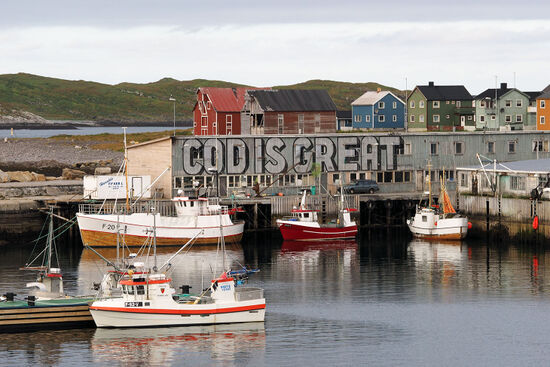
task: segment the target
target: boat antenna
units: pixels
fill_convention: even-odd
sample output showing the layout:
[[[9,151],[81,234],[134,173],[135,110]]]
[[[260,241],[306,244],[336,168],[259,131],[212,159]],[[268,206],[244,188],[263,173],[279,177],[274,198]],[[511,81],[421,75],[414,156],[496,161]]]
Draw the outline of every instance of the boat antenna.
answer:
[[[427,165],[428,171],[428,175],[427,179],[428,183],[429,199],[428,204],[428,208],[432,209],[432,199],[431,180],[431,160],[429,160]]]
[[[51,268],[52,258],[52,252],[53,232],[53,207],[50,207],[50,211],[49,216],[50,214],[49,228],[47,240],[48,257],[47,268]]]
[[[125,177],[125,181],[126,201],[126,213],[129,213],[129,206],[128,187],[128,171],[127,167],[128,161],[127,140],[126,135],[126,131],[127,127],[122,127],[122,128],[124,132],[124,161]]]
[[[158,270],[157,265],[157,257],[156,253],[157,247],[156,226],[156,211],[154,207],[152,208],[153,214],[153,249],[154,261],[154,265],[153,270],[156,272]]]

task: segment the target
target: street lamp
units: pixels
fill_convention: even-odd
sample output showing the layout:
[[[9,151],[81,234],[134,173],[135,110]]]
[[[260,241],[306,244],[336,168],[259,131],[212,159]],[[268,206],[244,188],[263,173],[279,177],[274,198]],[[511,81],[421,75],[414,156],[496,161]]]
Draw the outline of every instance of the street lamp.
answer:
[[[174,136],[176,135],[176,127],[175,116],[176,100],[171,94],[169,100],[173,102],[173,116]]]

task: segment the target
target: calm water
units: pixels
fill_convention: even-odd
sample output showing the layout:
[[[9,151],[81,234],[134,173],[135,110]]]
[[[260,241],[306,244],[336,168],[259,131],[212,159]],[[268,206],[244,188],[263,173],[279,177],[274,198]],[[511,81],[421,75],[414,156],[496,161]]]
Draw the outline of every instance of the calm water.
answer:
[[[264,287],[268,306],[265,324],[145,329],[95,329],[32,333],[0,336],[0,363],[14,365],[200,365],[208,366],[285,365],[325,366],[348,365],[476,366],[545,365],[550,358],[550,301],[546,291],[549,255],[543,248],[523,247],[512,243],[488,246],[484,243],[431,243],[409,239],[405,236],[377,236],[364,232],[359,241],[310,244],[282,242],[277,233],[248,234],[242,245],[231,246],[228,253],[233,262],[259,267],[262,271],[252,278],[250,285]],[[95,255],[75,249],[68,244],[60,244],[67,291],[88,293],[92,281],[97,281],[105,267]],[[216,249],[201,247],[179,257],[173,264],[174,285],[191,284],[194,292],[201,289],[201,283],[209,281],[211,264],[216,260]],[[0,290],[16,290],[32,279],[32,274],[18,272],[17,268],[27,260],[31,246],[24,246],[16,249],[0,248]],[[163,263],[174,249],[161,249],[158,263]],[[102,250],[106,257],[115,257],[115,250]]]
[[[44,138],[59,135],[92,135],[105,133],[116,134],[121,134],[123,131],[121,127],[80,127],[76,129],[15,129],[13,137],[18,138]],[[127,133],[155,132],[158,131],[173,131],[173,128],[164,126],[165,127],[153,126],[139,126],[135,127],[127,127]],[[11,130],[0,129],[0,138],[11,137]],[[189,126],[182,127],[178,126],[177,129],[188,128]]]

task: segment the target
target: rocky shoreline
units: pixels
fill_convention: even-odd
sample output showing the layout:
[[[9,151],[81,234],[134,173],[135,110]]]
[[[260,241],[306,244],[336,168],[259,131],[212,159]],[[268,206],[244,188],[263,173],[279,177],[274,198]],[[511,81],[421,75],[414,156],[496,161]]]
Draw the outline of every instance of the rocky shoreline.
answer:
[[[108,166],[116,173],[123,160],[124,153],[110,150],[94,149],[94,146],[101,142],[95,141],[88,142],[65,140],[60,140],[45,138],[30,138],[28,139],[7,139],[0,141],[0,171],[25,171],[34,172],[48,176],[61,176],[64,168],[73,168],[81,170],[89,174],[93,174],[96,168]]]

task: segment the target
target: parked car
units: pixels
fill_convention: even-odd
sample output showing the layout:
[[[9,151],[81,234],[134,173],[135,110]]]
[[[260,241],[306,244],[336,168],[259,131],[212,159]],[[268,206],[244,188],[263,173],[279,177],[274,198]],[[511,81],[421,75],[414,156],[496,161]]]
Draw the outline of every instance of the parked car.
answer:
[[[367,193],[372,194],[379,190],[377,183],[373,180],[358,180],[350,184],[342,186],[344,191],[351,194],[360,193]],[[340,192],[340,187],[337,191]]]

